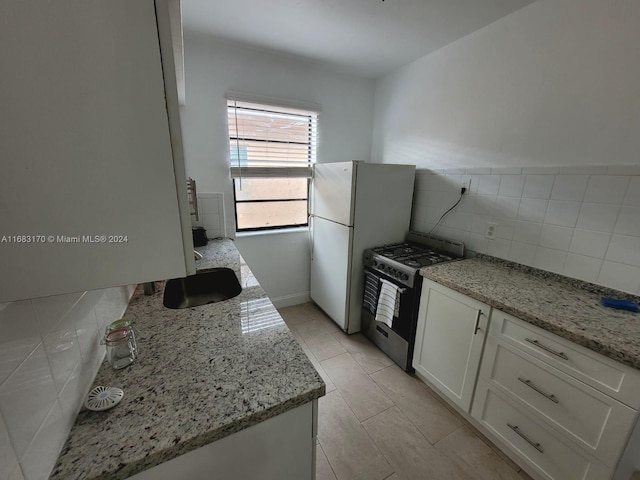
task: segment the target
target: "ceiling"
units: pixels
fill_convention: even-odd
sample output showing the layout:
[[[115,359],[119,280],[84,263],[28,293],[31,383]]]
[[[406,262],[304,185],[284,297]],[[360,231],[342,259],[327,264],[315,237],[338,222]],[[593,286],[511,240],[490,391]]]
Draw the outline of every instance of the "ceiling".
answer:
[[[310,60],[330,65],[346,72],[367,77],[376,78],[438,49],[532,2],[534,0],[183,0],[183,18],[185,32],[203,34],[275,52],[304,57]]]

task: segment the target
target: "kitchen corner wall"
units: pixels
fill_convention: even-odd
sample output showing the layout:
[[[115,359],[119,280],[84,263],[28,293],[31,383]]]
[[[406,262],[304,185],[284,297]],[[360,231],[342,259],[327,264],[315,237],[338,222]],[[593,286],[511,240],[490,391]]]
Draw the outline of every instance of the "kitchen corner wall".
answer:
[[[232,90],[268,97],[311,102],[320,105],[318,162],[366,160],[370,154],[375,81],[338,72],[318,62],[220,40],[194,30],[184,24],[185,58],[186,104],[180,109],[187,174],[197,181],[198,192],[220,192],[224,197],[224,229],[226,236],[235,237],[232,183],[229,172],[229,151],[225,93]],[[236,239],[236,244],[264,289],[278,307],[309,299],[309,277],[310,251],[308,233],[299,228],[266,233],[244,234]],[[215,220],[204,211],[203,222],[209,237],[214,235],[205,222]],[[184,2],[183,10],[189,9],[189,2]]]
[[[0,480],[41,480],[48,477],[104,356],[105,349],[98,343],[104,328],[111,321],[121,318],[135,287],[131,286],[25,300],[0,304],[0,427]]]
[[[470,192],[432,233],[443,237],[462,241],[472,250],[640,295],[640,165],[619,167],[495,168],[432,170],[417,170],[412,220],[412,228],[421,231],[430,231],[443,213],[458,200],[462,181],[471,181]],[[495,224],[495,239],[487,239],[485,235],[489,223]]]

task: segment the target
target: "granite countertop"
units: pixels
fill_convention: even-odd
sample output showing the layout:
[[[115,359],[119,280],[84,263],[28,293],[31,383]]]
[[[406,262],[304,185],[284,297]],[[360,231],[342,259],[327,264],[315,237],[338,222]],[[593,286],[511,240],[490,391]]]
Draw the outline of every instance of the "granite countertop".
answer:
[[[601,296],[624,299],[640,302],[638,297],[566,277],[486,256],[479,257],[423,268],[420,272],[423,277],[441,284],[585,347],[640,370],[640,314],[603,307],[600,303]]]
[[[157,293],[146,297],[139,285],[124,316],[135,321],[139,358],[127,368],[114,371],[105,360],[92,384],[120,387],[126,392],[122,402],[109,411],[95,412],[83,409],[79,414],[50,478],[55,479],[123,479],[287,411],[324,395],[325,385],[229,238],[219,239],[197,249],[205,256],[196,263],[198,271],[221,266],[234,269],[244,289],[239,296],[219,303],[178,310],[166,309],[162,304],[164,282],[157,282]]]

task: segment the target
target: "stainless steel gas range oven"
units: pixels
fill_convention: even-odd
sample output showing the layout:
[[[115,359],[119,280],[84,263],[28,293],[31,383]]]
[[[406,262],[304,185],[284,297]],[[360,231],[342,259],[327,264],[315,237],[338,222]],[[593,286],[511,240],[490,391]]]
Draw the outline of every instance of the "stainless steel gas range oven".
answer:
[[[420,268],[439,263],[461,259],[464,254],[464,244],[423,233],[410,231],[404,243],[386,245],[365,250],[364,255],[364,263],[365,285],[362,310],[362,333],[381,349],[403,369],[412,373],[412,360],[420,296],[422,285],[422,278],[419,272]]]

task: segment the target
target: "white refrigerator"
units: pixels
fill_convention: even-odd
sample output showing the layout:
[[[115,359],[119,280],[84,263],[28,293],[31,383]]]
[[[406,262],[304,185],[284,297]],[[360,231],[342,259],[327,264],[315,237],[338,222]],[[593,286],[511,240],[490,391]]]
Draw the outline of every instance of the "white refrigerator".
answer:
[[[315,303],[348,334],[360,331],[364,276],[362,256],[365,249],[404,241],[409,229],[415,174],[415,165],[372,164],[359,161],[315,164],[312,183],[310,208],[311,266],[310,297]]]

